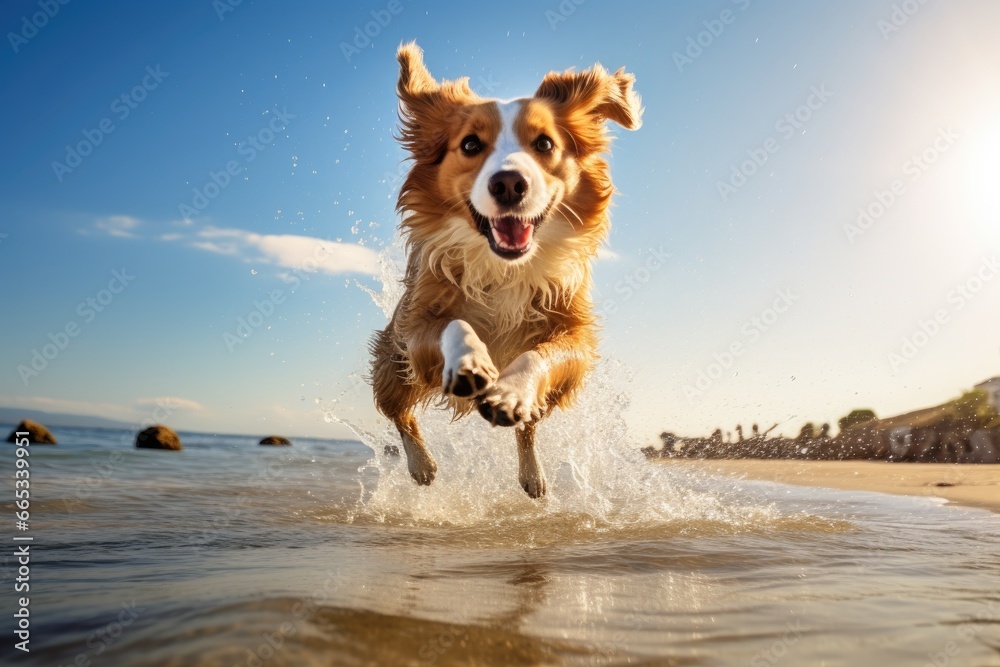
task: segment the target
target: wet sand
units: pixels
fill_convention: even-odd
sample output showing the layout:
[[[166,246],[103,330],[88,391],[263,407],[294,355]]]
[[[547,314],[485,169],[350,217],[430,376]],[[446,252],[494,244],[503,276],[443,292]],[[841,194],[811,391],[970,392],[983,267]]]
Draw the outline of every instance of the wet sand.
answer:
[[[1000,514],[1000,465],[964,465],[950,464],[892,463],[876,461],[808,461],[786,460],[709,460],[671,459],[664,462],[672,466],[686,466],[714,474],[805,486],[876,492],[902,495],[938,497],[961,505],[988,509]]]

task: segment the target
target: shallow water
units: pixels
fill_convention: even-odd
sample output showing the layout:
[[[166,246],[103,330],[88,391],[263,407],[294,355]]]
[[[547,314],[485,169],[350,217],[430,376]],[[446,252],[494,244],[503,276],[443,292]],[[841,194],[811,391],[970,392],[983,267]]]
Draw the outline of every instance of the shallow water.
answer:
[[[253,437],[183,434],[184,452],[134,450],[129,435],[113,431],[59,429],[60,446],[32,448],[32,653],[16,657],[24,665],[409,665],[602,664],[695,665],[1000,665],[1000,516],[912,498],[840,492],[714,478],[647,462],[616,417],[624,407],[621,372],[606,363],[574,412],[554,415],[539,428],[540,454],[549,476],[549,496],[533,502],[518,487],[512,433],[470,418],[452,425],[440,412],[424,417],[425,433],[440,466],[434,486],[420,489],[409,480],[403,460],[380,454],[392,433],[364,433],[369,443],[297,439],[291,448],[258,447]],[[3,561],[3,588],[13,586],[13,558]],[[5,470],[12,471],[13,447],[0,448]],[[12,595],[4,595],[4,619],[12,619]],[[4,495],[12,497],[12,479],[4,474]],[[3,647],[4,665],[13,652],[10,638]]]

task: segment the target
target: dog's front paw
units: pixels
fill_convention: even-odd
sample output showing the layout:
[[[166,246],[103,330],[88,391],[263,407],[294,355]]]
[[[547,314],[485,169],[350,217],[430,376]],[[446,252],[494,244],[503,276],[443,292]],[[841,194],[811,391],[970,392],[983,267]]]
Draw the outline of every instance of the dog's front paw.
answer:
[[[497,379],[499,374],[485,345],[466,322],[456,319],[450,323],[442,335],[442,353],[444,360],[442,375],[442,392],[446,395],[451,395],[462,398],[470,398],[482,395]]]
[[[543,414],[543,407],[536,402],[535,392],[528,387],[517,386],[501,381],[492,386],[479,400],[479,411],[482,416],[493,425],[506,426],[512,426],[522,423],[530,423],[540,420]]]
[[[490,387],[497,380],[498,372],[488,354],[484,351],[471,351],[453,360],[447,360],[443,369],[442,390],[446,395],[451,395],[462,398],[470,398],[480,395]]]

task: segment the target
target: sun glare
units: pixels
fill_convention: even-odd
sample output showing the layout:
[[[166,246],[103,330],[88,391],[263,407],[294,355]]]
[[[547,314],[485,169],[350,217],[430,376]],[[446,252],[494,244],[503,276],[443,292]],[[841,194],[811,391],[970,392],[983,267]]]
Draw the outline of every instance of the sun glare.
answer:
[[[1000,239],[1000,123],[994,120],[968,134],[969,148],[964,177],[967,184],[966,195],[969,200],[969,210],[976,229],[990,239]]]

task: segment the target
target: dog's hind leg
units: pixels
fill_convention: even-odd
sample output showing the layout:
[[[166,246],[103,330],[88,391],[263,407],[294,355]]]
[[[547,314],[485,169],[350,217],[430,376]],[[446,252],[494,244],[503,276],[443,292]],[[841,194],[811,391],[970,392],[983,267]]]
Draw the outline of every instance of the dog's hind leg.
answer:
[[[373,357],[371,376],[374,398],[377,409],[394,423],[400,434],[411,476],[421,485],[430,485],[435,477],[437,466],[432,456],[425,445],[413,413],[413,407],[419,403],[421,396],[419,386],[408,381],[407,364],[406,358],[398,351],[387,329],[376,334],[371,346]]]
[[[407,459],[408,469],[412,477],[421,485],[430,485],[436,476],[437,464],[424,443],[415,418],[410,412],[402,417],[394,420],[396,426],[400,433]]]
[[[533,498],[538,498],[546,494],[546,482],[544,472],[536,454],[534,447],[536,423],[525,423],[522,428],[516,429],[516,435],[518,454],[519,482],[526,493]]]

